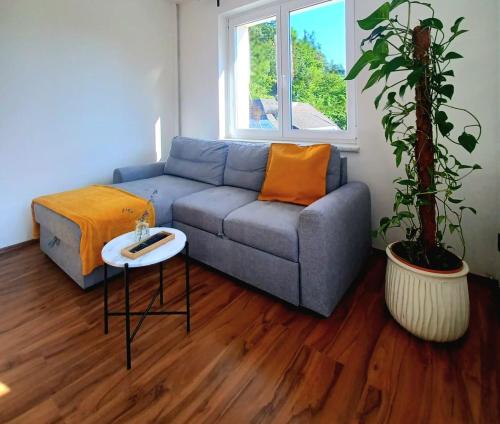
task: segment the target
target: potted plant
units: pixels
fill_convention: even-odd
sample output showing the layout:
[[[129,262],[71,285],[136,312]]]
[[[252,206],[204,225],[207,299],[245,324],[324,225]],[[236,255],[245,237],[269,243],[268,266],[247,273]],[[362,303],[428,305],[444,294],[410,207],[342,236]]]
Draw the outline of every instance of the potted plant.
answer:
[[[149,237],[150,233],[150,217],[149,208],[153,203],[154,198],[158,191],[154,190],[148,199],[147,206],[143,213],[135,221],[135,229],[134,233],[135,241],[139,242]],[[134,210],[130,208],[123,208],[122,213],[136,214]]]
[[[403,228],[407,239],[389,245],[386,250],[388,258],[386,274],[386,302],[392,315],[401,325],[414,334],[427,340],[442,341],[456,340],[467,331],[469,316],[469,303],[467,283],[468,266],[463,259],[465,255],[465,244],[462,223],[463,213],[470,212],[476,214],[474,208],[464,205],[459,193],[464,178],[481,166],[464,164],[452,152],[451,147],[460,147],[472,154],[481,135],[481,126],[477,118],[470,112],[453,104],[454,86],[450,81],[455,76],[451,66],[462,55],[452,50],[453,42],[467,30],[462,29],[463,17],[457,19],[448,31],[435,14],[431,4],[410,0],[394,0],[383,4],[368,17],[358,21],[360,28],[372,32],[361,43],[362,54],[345,78],[354,79],[367,66],[371,73],[364,90],[382,81],[384,87],[374,100],[376,109],[382,106],[385,112],[382,120],[386,141],[393,147],[396,165],[404,169],[404,177],[395,179],[395,197],[392,217],[383,217],[374,235],[385,237],[390,228]],[[445,241],[456,236],[463,249],[459,257]],[[412,15],[417,7],[419,16],[428,16],[417,20]]]

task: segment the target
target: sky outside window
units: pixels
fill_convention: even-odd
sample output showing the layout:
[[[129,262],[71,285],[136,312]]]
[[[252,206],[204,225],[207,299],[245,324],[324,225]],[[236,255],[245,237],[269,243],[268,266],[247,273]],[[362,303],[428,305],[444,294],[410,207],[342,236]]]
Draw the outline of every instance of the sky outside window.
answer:
[[[292,118],[291,130],[323,130],[332,131],[345,130],[347,126],[347,112],[346,108],[347,98],[346,84],[344,80],[346,65],[345,1],[333,1],[303,8],[290,12],[291,88],[292,101],[290,105]]]
[[[345,22],[345,1],[338,1],[299,10],[290,14],[290,24],[292,29],[294,29],[299,37],[303,37],[305,31],[310,34],[314,33],[315,38],[328,61],[341,65],[344,70],[346,69],[346,45]]]

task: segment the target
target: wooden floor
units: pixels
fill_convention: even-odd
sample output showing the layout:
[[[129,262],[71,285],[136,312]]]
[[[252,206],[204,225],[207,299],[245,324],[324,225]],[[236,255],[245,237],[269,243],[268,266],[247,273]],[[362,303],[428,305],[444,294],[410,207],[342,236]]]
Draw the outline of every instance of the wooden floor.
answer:
[[[110,335],[104,336],[102,321],[102,289],[83,292],[34,245],[0,255],[0,422],[41,423],[105,423],[109,422],[222,423],[314,422],[337,423],[357,422],[432,423],[499,423],[499,294],[492,282],[476,277],[470,278],[471,320],[469,332],[461,342],[444,345],[427,343],[412,337],[392,320],[384,304],[383,286],[386,259],[379,253],[371,257],[364,272],[329,319],[298,310],[269,296],[251,289],[197,263],[192,268],[192,333],[187,337],[183,317],[148,317],[132,347],[133,361],[131,372],[125,369],[123,318],[111,318]],[[143,308],[157,282],[157,268],[133,271],[131,300],[135,309]],[[166,271],[168,308],[183,307],[183,261],[175,258]],[[112,308],[120,308],[123,302],[121,278],[115,278],[110,287]]]

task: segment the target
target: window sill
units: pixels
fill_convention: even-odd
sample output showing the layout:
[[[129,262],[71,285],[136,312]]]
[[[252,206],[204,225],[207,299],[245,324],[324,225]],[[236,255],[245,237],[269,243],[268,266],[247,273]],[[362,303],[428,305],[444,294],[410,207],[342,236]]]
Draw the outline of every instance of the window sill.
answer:
[[[238,138],[226,137],[221,140],[226,141],[244,142],[253,143],[280,143],[305,144],[317,144],[321,143],[326,144],[330,144],[336,146],[340,152],[344,152],[357,153],[360,151],[360,146],[358,142],[345,142],[329,140],[307,140],[287,139],[273,140],[269,139],[267,140],[244,138]]]

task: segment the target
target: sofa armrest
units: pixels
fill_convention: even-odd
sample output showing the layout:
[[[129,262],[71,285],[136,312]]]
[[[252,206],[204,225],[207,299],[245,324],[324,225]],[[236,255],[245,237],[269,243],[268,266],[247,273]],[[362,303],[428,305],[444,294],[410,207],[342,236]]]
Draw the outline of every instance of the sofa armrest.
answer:
[[[158,162],[150,164],[124,167],[115,169],[113,173],[113,184],[122,183],[131,181],[159,176],[164,174],[165,162]]]
[[[313,310],[325,316],[329,316],[349,286],[355,279],[362,267],[371,249],[371,206],[369,189],[364,183],[352,182],[342,186],[305,208],[300,214],[298,230],[299,242],[299,256],[301,280],[301,305]]]

